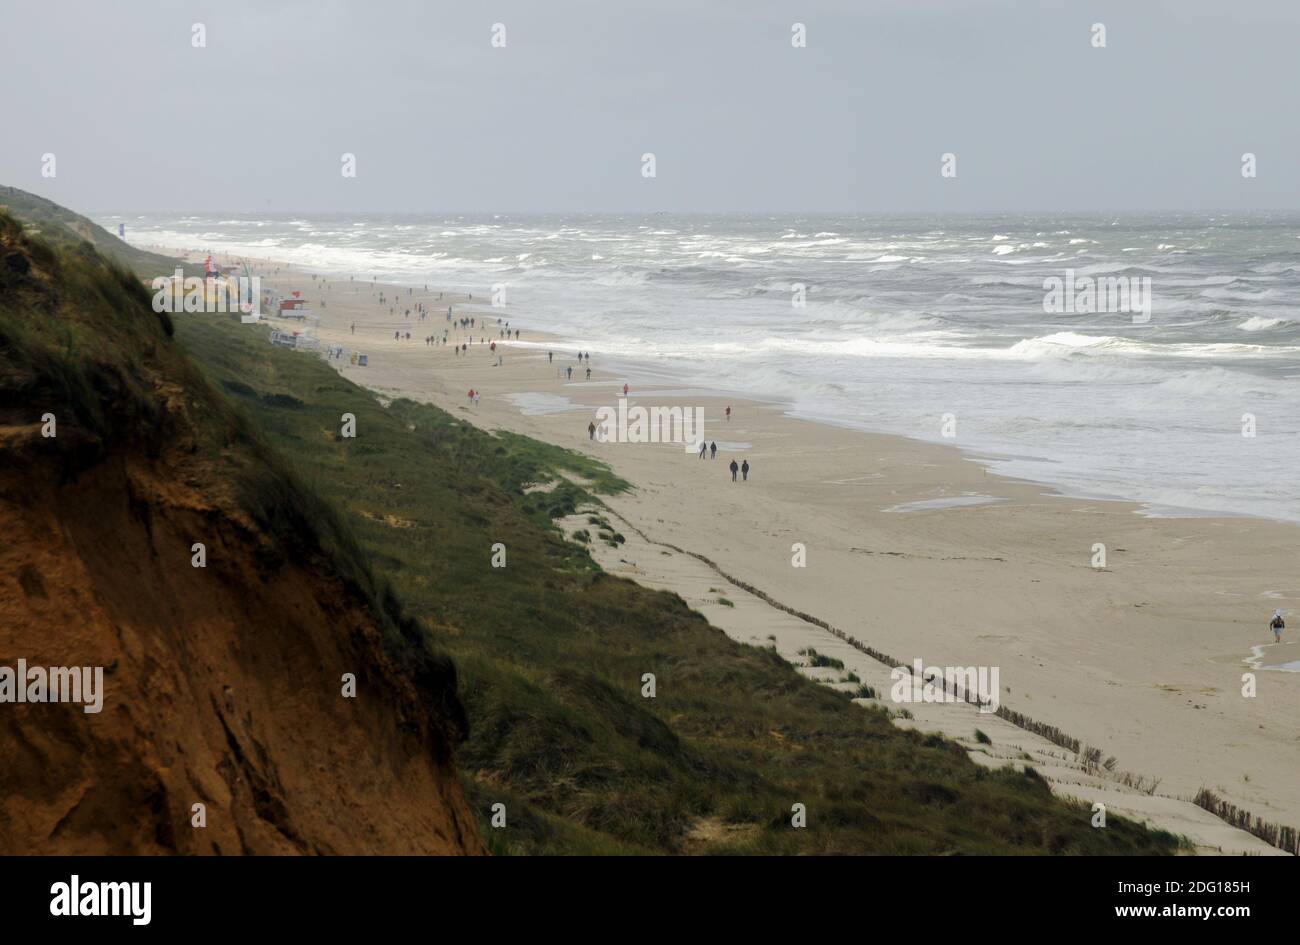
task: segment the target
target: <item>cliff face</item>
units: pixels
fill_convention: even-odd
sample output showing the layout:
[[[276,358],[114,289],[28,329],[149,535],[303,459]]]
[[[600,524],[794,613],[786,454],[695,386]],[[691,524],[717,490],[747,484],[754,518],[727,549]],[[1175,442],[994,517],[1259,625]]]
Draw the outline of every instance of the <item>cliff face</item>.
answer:
[[[11,218],[0,216],[0,667],[103,667],[102,711],[87,714],[80,704],[0,702],[0,853],[479,853],[483,849],[454,769],[453,749],[466,733],[453,667],[428,649],[422,634],[368,567],[327,506],[306,492],[181,352],[135,279],[87,250],[58,254],[26,239]],[[204,544],[205,567],[194,567],[195,543]],[[355,698],[345,696],[344,674],[355,676]]]

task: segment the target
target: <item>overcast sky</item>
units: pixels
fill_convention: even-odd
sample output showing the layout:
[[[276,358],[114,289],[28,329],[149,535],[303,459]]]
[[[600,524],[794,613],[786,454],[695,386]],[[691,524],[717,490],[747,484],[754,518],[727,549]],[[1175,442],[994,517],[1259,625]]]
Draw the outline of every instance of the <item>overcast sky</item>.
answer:
[[[0,180],[84,211],[978,211],[989,210],[1294,208],[1300,205],[1300,3],[1295,0],[606,0],[591,3],[405,0],[201,0],[20,3],[0,0]],[[956,154],[956,179],[939,174],[944,152]],[[1241,175],[1243,152],[1257,155],[1257,178]],[[791,46],[794,23],[806,24],[807,48]],[[356,154],[356,178],[341,175],[343,153]],[[1093,23],[1105,24],[1106,48],[1092,47]],[[655,178],[641,176],[645,152],[656,155]],[[505,24],[505,48],[491,46],[494,23]],[[206,27],[206,48],[191,44],[195,22]],[[40,176],[46,153],[55,154],[55,178]]]

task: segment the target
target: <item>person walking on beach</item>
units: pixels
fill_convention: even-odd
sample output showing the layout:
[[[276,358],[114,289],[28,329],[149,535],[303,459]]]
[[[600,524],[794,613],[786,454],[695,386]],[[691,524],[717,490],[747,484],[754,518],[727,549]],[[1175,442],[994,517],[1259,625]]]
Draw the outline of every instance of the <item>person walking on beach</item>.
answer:
[[[623,395],[626,399],[629,391],[629,387],[626,382],[623,386]]]
[[[566,369],[567,380],[571,380],[572,372],[572,367],[570,364]]]
[[[548,351],[548,364],[552,363],[553,361],[553,352]]]
[[[1286,629],[1281,610],[1277,609],[1274,613],[1269,625],[1275,637],[1275,643],[1280,643],[1282,631]]]
[[[702,461],[705,458],[707,450],[707,443],[701,441],[699,452],[699,457]]]
[[[731,473],[731,478],[734,483],[736,481],[737,473],[739,468],[735,460],[733,459],[730,464],[729,468]]]
[[[746,459],[743,463],[741,468],[742,472],[742,477],[744,481],[747,481],[748,474],[750,467]]]
[[[596,426],[593,421],[589,423],[588,431],[589,433],[589,439],[594,441],[594,437],[596,430]]]
[[[725,410],[725,417],[726,421],[729,421],[731,414],[731,407],[728,405]]]
[[[711,459],[716,459],[717,447],[716,440],[710,444]]]

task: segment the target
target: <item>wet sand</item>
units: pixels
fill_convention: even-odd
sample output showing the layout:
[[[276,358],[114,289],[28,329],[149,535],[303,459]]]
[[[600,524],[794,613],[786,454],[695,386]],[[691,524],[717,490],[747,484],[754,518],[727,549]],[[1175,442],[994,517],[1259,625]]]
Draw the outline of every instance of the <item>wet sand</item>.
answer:
[[[675,547],[699,556],[783,605],[831,624],[906,664],[998,667],[1003,704],[1114,758],[1113,771],[1090,773],[1096,790],[1117,790],[1158,822],[1189,825],[1198,817],[1186,802],[1202,787],[1270,822],[1300,826],[1300,673],[1261,668],[1289,661],[1251,653],[1273,640],[1265,625],[1276,606],[1290,614],[1300,593],[1295,561],[1300,531],[1295,525],[1248,518],[1150,518],[1136,504],[1065,497],[1042,485],[999,477],[955,447],[792,419],[782,404],[690,389],[650,365],[614,364],[592,351],[590,380],[574,349],[480,300],[389,287],[397,313],[376,302],[379,287],[284,272],[264,283],[303,291],[321,319],[312,331],[322,342],[368,353],[369,367],[338,366],[347,377],[382,394],[432,402],[486,429],[510,430],[595,455],[635,488],[606,502],[648,548]],[[586,429],[600,407],[616,408],[625,382],[631,388],[627,406],[702,408],[706,438],[719,444],[718,457],[702,459],[679,444],[592,441]],[[477,342],[463,356],[422,342],[427,334],[469,340],[444,318],[447,305],[481,325],[471,335],[498,343],[496,355]],[[1037,736],[977,713],[969,727],[1008,729],[995,742],[998,751],[1020,750]],[[674,584],[627,550],[623,555],[596,554],[611,571],[623,565],[660,587]],[[710,606],[705,614],[740,640],[756,635],[735,622],[741,607]],[[1056,787],[1084,796],[1068,758],[1059,747]],[[1214,846],[1218,820],[1189,829],[1201,844]],[[732,458],[752,464],[748,482],[732,482],[727,468]],[[524,331],[520,342],[500,338],[497,317]],[[961,737],[951,710],[928,724]],[[424,323],[401,313],[422,300],[433,313]],[[1250,849],[1256,841],[1230,829],[1232,849]],[[675,587],[691,601],[698,574]],[[1254,673],[1255,695],[1243,695],[1243,673]],[[1040,738],[1028,754],[1055,748]],[[470,387],[482,394],[477,406],[467,403]],[[799,544],[807,566],[792,566]],[[744,609],[758,620],[766,605]],[[1095,546],[1106,546],[1102,567]]]

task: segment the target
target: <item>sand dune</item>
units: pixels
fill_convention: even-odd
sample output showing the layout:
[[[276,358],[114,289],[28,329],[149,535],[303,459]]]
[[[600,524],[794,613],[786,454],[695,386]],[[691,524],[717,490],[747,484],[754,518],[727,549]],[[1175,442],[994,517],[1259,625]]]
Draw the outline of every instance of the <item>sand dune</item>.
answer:
[[[608,364],[595,351],[590,382],[568,347],[527,327],[519,344],[497,338],[499,311],[457,300],[457,311],[490,323],[473,335],[497,341],[502,366],[483,344],[460,356],[419,339],[447,328],[444,299],[425,323],[402,318],[401,308],[430,294],[400,295],[395,317],[371,298],[371,287],[333,281],[317,332],[322,341],[367,351],[369,367],[340,367],[350,378],[384,394],[433,402],[482,427],[512,430],[596,455],[637,488],[608,502],[610,509],[642,535],[637,546],[599,556],[608,568],[677,591],[733,636],[762,644],[768,636],[793,660],[808,628],[792,629],[788,614],[743,602],[734,586],[724,591],[735,607],[708,600],[694,558],[678,571],[647,549],[671,546],[705,557],[722,571],[909,664],[998,667],[1002,704],[1113,758],[1113,771],[1085,769],[1056,745],[969,707],[910,707],[916,725],[936,728],[1005,763],[1026,752],[1062,789],[1184,832],[1207,849],[1258,852],[1262,845],[1186,802],[1202,787],[1270,822],[1300,825],[1300,733],[1300,674],[1264,668],[1278,662],[1251,649],[1272,642],[1264,624],[1275,606],[1289,611],[1300,592],[1292,561],[1299,534],[1293,525],[1243,518],[1149,518],[1134,504],[1064,497],[1041,485],[997,477],[953,447],[832,427],[786,417],[782,405],[690,390],[639,366]],[[591,441],[586,428],[598,408],[616,406],[624,382],[630,385],[629,405],[702,408],[719,458],[701,459],[676,444]],[[848,654],[863,679],[886,668],[824,634],[816,649]],[[732,483],[727,468],[732,458],[752,464],[749,482]],[[302,276],[279,281],[316,298],[322,286]],[[796,543],[806,550],[806,567],[791,566]],[[1255,695],[1243,695],[1243,673],[1254,672]],[[975,726],[992,738],[992,746],[971,743]],[[1105,545],[1105,566],[1094,566],[1096,545]],[[482,393],[476,407],[466,403],[470,387]],[[395,330],[411,331],[412,341],[393,341]]]

